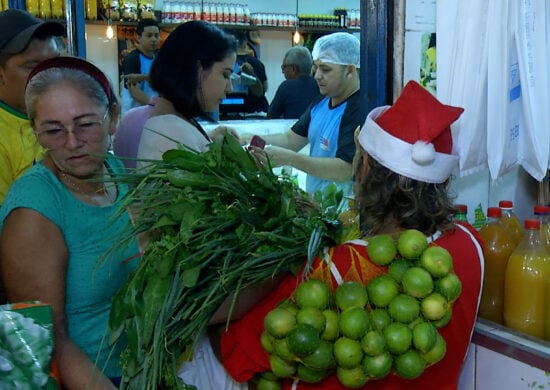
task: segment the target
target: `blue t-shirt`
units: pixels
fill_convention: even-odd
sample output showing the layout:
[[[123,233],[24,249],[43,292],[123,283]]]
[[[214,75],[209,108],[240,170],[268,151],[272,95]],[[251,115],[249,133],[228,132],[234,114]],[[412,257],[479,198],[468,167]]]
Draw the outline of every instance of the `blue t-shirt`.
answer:
[[[357,126],[362,126],[366,116],[360,108],[360,97],[359,92],[355,92],[339,105],[332,107],[330,97],[323,97],[313,102],[311,106],[292,127],[293,131],[300,136],[307,137],[310,145],[310,156],[317,157],[339,158],[347,162],[352,163],[355,152],[354,132]],[[306,191],[312,193],[318,190],[323,190],[333,181],[321,179],[308,173],[306,180]],[[351,195],[352,181],[335,182],[336,186],[344,191],[344,195]]]
[[[130,220],[127,213],[120,213],[121,200],[128,190],[126,185],[118,184],[118,199],[114,204],[106,206],[94,206],[81,202],[68,190],[48,168],[40,163],[31,168],[12,185],[0,210],[0,235],[4,223],[11,211],[17,208],[28,208],[36,211],[51,221],[60,229],[68,249],[69,257],[66,273],[66,295],[65,310],[67,317],[70,337],[86,354],[102,370],[107,361],[110,350],[108,345],[109,335],[108,323],[112,298],[126,279],[130,271],[135,268],[137,260],[123,262],[139,253],[139,249],[134,239],[128,247],[118,248],[108,256],[104,256],[121,238],[122,231],[129,226]],[[109,358],[104,374],[110,377],[117,377],[121,375],[121,369],[118,365],[121,347]],[[118,160],[110,156],[106,161],[113,175],[124,172],[124,165]]]

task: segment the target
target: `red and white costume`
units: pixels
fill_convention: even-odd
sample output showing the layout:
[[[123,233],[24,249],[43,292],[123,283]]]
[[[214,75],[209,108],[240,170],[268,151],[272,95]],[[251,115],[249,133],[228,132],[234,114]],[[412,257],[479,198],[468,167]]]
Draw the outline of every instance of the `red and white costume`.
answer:
[[[369,380],[363,388],[370,390],[382,389],[387,390],[396,389],[421,390],[435,388],[442,390],[457,390],[459,376],[470,342],[476,318],[483,276],[483,257],[481,240],[477,232],[469,225],[457,224],[456,229],[442,235],[438,234],[431,237],[432,245],[442,246],[450,252],[454,261],[454,271],[462,282],[462,293],[453,305],[452,318],[449,324],[438,330],[447,343],[447,352],[441,361],[427,368],[419,378],[412,380],[404,379],[392,374],[380,380]],[[302,278],[288,275],[281,284],[241,319],[231,324],[228,330],[222,335],[221,346],[222,361],[226,370],[236,381],[243,382],[250,380],[255,374],[270,370],[269,357],[260,344],[260,337],[264,329],[263,323],[265,315],[284,299],[291,295]],[[331,279],[334,287],[343,280],[357,280],[365,284],[376,275],[387,272],[386,267],[377,266],[368,259],[365,241],[357,240],[327,250],[325,259],[316,259],[311,277]],[[325,390],[346,389],[338,381],[334,374],[319,383],[311,384],[289,380],[285,381],[283,389],[321,389]]]

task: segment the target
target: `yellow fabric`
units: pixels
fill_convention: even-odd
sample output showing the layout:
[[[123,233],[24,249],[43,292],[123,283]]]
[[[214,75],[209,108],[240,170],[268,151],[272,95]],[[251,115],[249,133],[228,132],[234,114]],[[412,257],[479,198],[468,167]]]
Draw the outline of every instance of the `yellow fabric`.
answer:
[[[17,178],[43,156],[44,152],[43,148],[39,145],[26,116],[19,113],[1,102],[0,103],[0,205],[1,205],[12,182]]]

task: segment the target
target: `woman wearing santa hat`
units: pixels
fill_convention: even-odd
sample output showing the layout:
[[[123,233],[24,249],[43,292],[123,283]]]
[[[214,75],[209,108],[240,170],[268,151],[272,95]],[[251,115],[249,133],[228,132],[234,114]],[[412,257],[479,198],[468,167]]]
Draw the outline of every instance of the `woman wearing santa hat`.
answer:
[[[416,82],[409,82],[393,106],[379,107],[370,112],[362,129],[356,136],[357,152],[354,163],[355,175],[355,198],[362,220],[362,227],[366,236],[385,233],[397,235],[407,229],[418,229],[427,236],[429,245],[438,245],[448,250],[454,261],[454,271],[462,283],[462,293],[453,304],[451,322],[438,330],[446,343],[446,353],[442,360],[426,367],[424,372],[416,379],[405,379],[392,373],[381,379],[365,378],[365,389],[456,389],[475,323],[483,274],[483,259],[481,239],[470,225],[453,222],[452,217],[455,210],[446,189],[452,173],[458,163],[458,156],[454,154],[450,126],[462,113],[463,109],[442,104]],[[269,355],[264,351],[260,342],[266,314],[287,297],[291,296],[304,275],[288,275],[280,285],[242,318],[231,324],[221,339],[222,362],[231,376],[239,382],[251,381],[257,374],[270,370]],[[363,239],[354,241],[325,250],[325,255],[315,260],[313,275],[320,275],[321,268],[329,271],[329,277],[334,287],[352,274],[365,285],[374,275],[387,272],[387,267],[381,267],[371,262],[366,251],[367,244]],[[283,389],[344,389],[334,374],[319,383],[309,384],[293,379],[284,380]]]

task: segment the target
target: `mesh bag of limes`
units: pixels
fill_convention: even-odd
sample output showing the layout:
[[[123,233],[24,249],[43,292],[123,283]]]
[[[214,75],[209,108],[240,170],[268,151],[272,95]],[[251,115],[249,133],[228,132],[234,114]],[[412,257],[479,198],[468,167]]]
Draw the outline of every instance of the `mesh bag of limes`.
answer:
[[[448,324],[451,319],[453,303],[461,293],[461,282],[453,270],[453,258],[446,249],[435,245],[428,246],[426,236],[418,230],[410,229],[395,236],[381,234],[368,239],[367,254],[373,263],[385,269],[364,284],[353,280],[344,281],[334,289],[323,280],[312,277],[299,283],[293,295],[283,301],[266,315],[261,340],[264,350],[268,353],[271,370],[263,373],[254,379],[258,390],[279,389],[283,378],[293,378],[310,383],[316,383],[334,374],[342,385],[349,388],[359,388],[371,380],[378,380],[392,374],[409,380],[419,377],[427,367],[440,361],[446,353],[446,342],[437,330]]]

